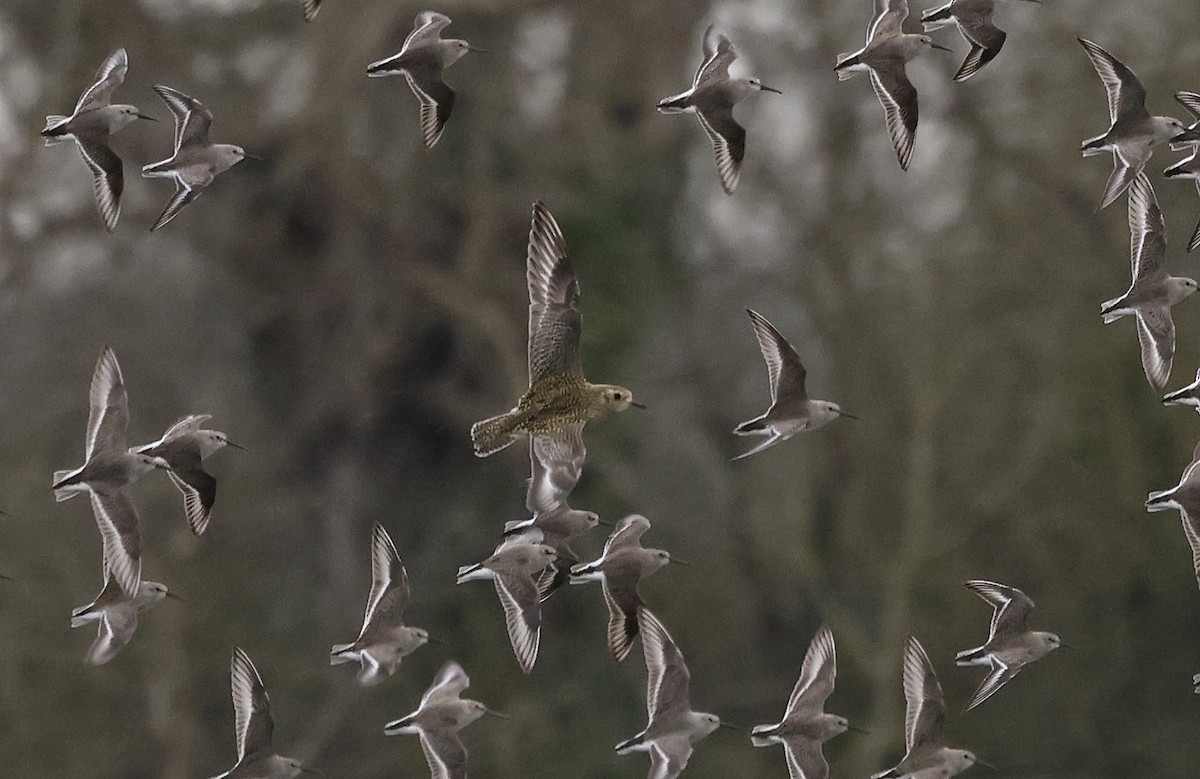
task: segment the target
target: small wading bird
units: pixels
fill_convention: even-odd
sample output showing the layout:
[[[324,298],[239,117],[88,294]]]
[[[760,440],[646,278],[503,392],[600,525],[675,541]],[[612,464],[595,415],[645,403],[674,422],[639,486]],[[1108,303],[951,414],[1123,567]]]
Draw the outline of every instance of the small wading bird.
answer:
[[[732,195],[738,183],[745,151],[746,131],[733,117],[732,111],[735,106],[756,91],[781,92],[777,89],[766,86],[757,78],[730,78],[728,70],[737,55],[728,37],[717,31],[710,24],[703,37],[703,51],[705,59],[695,74],[692,88],[680,94],[665,98],[657,104],[657,111],[666,114],[690,112],[695,114],[712,142],[722,189],[728,195]]]
[[[906,63],[929,48],[953,51],[933,42],[929,36],[903,33],[902,25],[909,13],[908,0],[874,0],[876,14],[868,28],[865,47],[857,51],[839,55],[835,67],[839,80],[845,80],[860,72],[868,72],[872,86],[885,112],[887,128],[901,168],[907,170],[913,151],[919,116],[917,91],[906,75]]]
[[[1053,633],[1027,630],[1025,624],[1035,605],[1020,589],[981,579],[965,582],[966,586],[994,608],[987,641],[981,646],[957,653],[955,659],[958,666],[987,665],[990,669],[965,709],[971,710],[989,698],[1027,665],[1063,645],[1059,637]]]
[[[480,563],[459,567],[456,584],[477,580],[492,580],[504,611],[507,630],[514,653],[523,672],[530,673],[536,661],[540,642],[541,613],[539,588],[533,576],[556,562],[557,554],[553,548],[542,544],[527,543],[519,541],[505,541],[488,559]]]
[[[420,120],[425,147],[431,148],[438,142],[453,109],[456,93],[443,81],[443,71],[470,51],[486,53],[486,50],[473,47],[464,40],[440,38],[440,32],[452,22],[447,16],[433,11],[423,11],[416,16],[414,27],[398,53],[367,66],[368,77],[403,75],[420,103]]]
[[[104,572],[104,586],[93,602],[71,612],[71,629],[81,627],[91,622],[98,622],[98,633],[86,656],[87,663],[94,665],[101,665],[113,660],[132,638],[138,626],[138,614],[155,606],[167,597],[178,598],[174,593],[169,592],[165,585],[150,581],[141,581],[137,598],[127,598],[107,569]]]
[[[94,369],[89,396],[89,414],[85,444],[85,465],[73,471],[61,470],[53,474],[53,488],[56,501],[63,501],[85,491],[90,496],[94,515],[102,537],[104,567],[116,581],[127,598],[136,599],[140,593],[141,547],[138,515],[130,493],[132,485],[155,468],[170,468],[162,458],[128,452],[126,429],[129,421],[128,398],[118,362],[112,348],[104,346]]]
[[[825,701],[833,693],[836,674],[836,655],[833,634],[827,626],[822,626],[810,644],[805,656],[800,676],[791,694],[783,720],[776,724],[755,726],[751,732],[753,744],[757,747],[783,744],[790,779],[827,779],[830,770],[822,751],[823,743],[852,728],[846,718],[824,712]]]
[[[448,661],[437,674],[433,683],[423,696],[417,710],[408,716],[388,723],[384,730],[386,735],[417,734],[433,779],[467,779],[467,752],[459,736],[460,731],[487,713],[505,720],[506,716],[490,709],[481,702],[460,697],[461,693],[469,687],[470,681],[462,667],[454,661]]]
[[[213,114],[194,98],[167,86],[157,85],[152,88],[166,104],[174,116],[175,122],[174,153],[169,159],[142,167],[142,176],[146,178],[173,178],[177,189],[150,230],[156,231],[172,220],[182,209],[193,201],[220,174],[250,156],[239,146],[228,144],[214,144],[208,141],[209,128],[213,120]]]
[[[225,433],[213,430],[201,429],[201,425],[211,419],[211,415],[191,415],[172,425],[158,441],[133,448],[133,452],[163,459],[170,468],[168,475],[184,497],[185,513],[194,535],[201,535],[208,526],[216,496],[217,480],[203,469],[202,461],[225,446],[245,449],[229,440]]]
[[[1193,569],[1198,585],[1200,585],[1200,443],[1193,452],[1193,460],[1185,470],[1176,486],[1166,490],[1151,492],[1148,496],[1145,504],[1148,511],[1153,512],[1175,509],[1179,511],[1184,532],[1192,552]]]
[[[1143,369],[1151,387],[1161,391],[1168,382],[1175,349],[1175,329],[1170,308],[1197,291],[1197,282],[1191,278],[1170,276],[1165,268],[1166,234],[1164,219],[1153,189],[1144,173],[1139,173],[1129,190],[1128,214],[1131,237],[1131,285],[1124,295],[1105,302],[1101,310],[1104,323],[1108,324],[1126,316],[1135,316]]]
[[[607,540],[601,557],[591,563],[576,565],[571,569],[570,584],[580,584],[600,580],[609,615],[607,637],[610,653],[620,663],[629,653],[639,629],[638,615],[644,604],[637,590],[639,582],[670,563],[687,564],[664,550],[643,548],[640,541],[641,537],[650,527],[650,521],[641,515],[630,515],[621,521]]]
[[[1125,65],[1092,41],[1080,38],[1079,42],[1090,59],[1106,90],[1111,125],[1104,134],[1084,141],[1081,148],[1084,157],[1113,152],[1114,167],[1097,210],[1105,208],[1130,187],[1151,157],[1153,146],[1170,140],[1183,133],[1186,129],[1180,120],[1166,116],[1151,116],[1145,106],[1146,91],[1136,75]]]
[[[74,140],[84,160],[92,171],[96,203],[107,230],[114,231],[120,212],[120,200],[123,190],[123,176],[122,159],[107,145],[109,136],[137,119],[155,120],[131,105],[111,104],[112,95],[123,82],[128,68],[127,52],[123,47],[109,55],[99,69],[94,83],[81,96],[71,116],[51,115],[46,117],[46,128],[41,132],[47,146],[69,139]]]
[[[580,356],[581,314],[579,308],[579,284],[566,253],[565,240],[556,220],[540,201],[534,203],[527,253],[527,283],[530,301],[528,336],[529,388],[511,411],[475,423],[471,429],[475,455],[486,457],[510,445],[521,431],[536,435],[554,435],[569,425],[596,419],[632,407],[645,408],[633,400],[633,393],[622,386],[590,383],[584,378]]]
[[[410,596],[410,588],[406,571],[388,533],[380,523],[374,523],[372,535],[372,584],[360,633],[353,643],[336,645],[331,650],[330,665],[358,662],[361,667],[356,679],[364,686],[376,685],[393,675],[402,658],[429,642],[431,638],[426,630],[404,625],[403,613]]]
[[[924,31],[928,33],[950,24],[955,24],[963,38],[971,45],[971,49],[953,78],[954,82],[962,82],[970,78],[998,55],[1008,35],[994,25],[993,20],[998,0],[953,0],[944,6],[924,12],[921,19]],[[1040,4],[1041,0],[1026,0]]]
[[[686,768],[693,750],[693,744],[723,726],[734,729],[714,714],[694,711],[689,702],[690,674],[682,654],[672,638],[654,614],[644,607],[639,612],[644,654],[647,670],[647,693],[648,725],[641,733],[615,746],[618,755],[638,751],[649,753],[651,762],[649,779],[674,779]]]
[[[766,318],[751,309],[747,309],[761,353],[767,366],[772,404],[763,415],[739,424],[733,432],[738,435],[766,435],[768,439],[750,450],[732,459],[738,460],[764,450],[802,431],[818,429],[839,417],[858,418],[841,410],[838,404],[827,401],[810,399],[805,389],[806,371],[793,347]]]
[[[234,712],[238,761],[233,768],[213,779],[292,779],[303,773],[319,774],[295,759],[281,756],[274,752],[272,736],[274,727],[269,698],[264,685],[253,663],[242,649],[234,647],[231,663],[231,687]]]
[[[977,764],[991,768],[971,752],[947,747],[944,742],[942,728],[946,708],[942,689],[923,646],[915,637],[910,636],[905,650],[903,670],[903,685],[906,702],[905,735],[906,754],[899,764],[888,770],[874,774],[870,779],[948,779]]]

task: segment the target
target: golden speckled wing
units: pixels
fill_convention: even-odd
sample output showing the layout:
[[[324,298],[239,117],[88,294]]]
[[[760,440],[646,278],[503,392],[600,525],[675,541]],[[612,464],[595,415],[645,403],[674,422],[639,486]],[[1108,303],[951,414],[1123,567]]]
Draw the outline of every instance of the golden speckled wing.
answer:
[[[528,349],[530,386],[547,375],[564,374],[582,377],[579,347],[581,328],[581,315],[578,308],[579,285],[566,254],[565,240],[556,220],[541,201],[534,203],[527,255],[527,280],[530,300]]]

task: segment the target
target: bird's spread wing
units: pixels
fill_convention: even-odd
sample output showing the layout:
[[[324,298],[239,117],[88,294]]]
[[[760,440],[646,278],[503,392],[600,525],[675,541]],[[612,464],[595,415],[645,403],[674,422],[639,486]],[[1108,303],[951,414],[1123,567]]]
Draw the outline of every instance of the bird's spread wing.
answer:
[[[137,614],[134,608],[107,610],[102,616],[99,622],[97,635],[89,649],[86,658],[87,662],[92,665],[102,665],[112,660],[131,639],[137,627]]]
[[[462,666],[452,660],[446,662],[440,669],[433,682],[422,698],[420,706],[424,708],[431,702],[447,698],[457,697],[469,687],[470,681]]]
[[[89,396],[89,416],[85,446],[85,460],[90,460],[98,447],[101,451],[122,452],[126,451],[125,432],[128,422],[128,399],[116,355],[110,347],[105,346],[98,359],[93,375]]]
[[[785,718],[798,713],[817,713],[823,711],[824,703],[834,689],[836,670],[836,653],[833,635],[828,626],[822,626],[812,641],[807,651],[800,676],[789,699]]]
[[[531,474],[526,497],[526,508],[534,514],[550,512],[564,507],[570,494],[580,479],[586,458],[586,448],[582,439],[583,421],[566,426],[555,434],[531,436],[530,450]]]
[[[624,582],[613,583],[607,576],[602,583],[602,588],[609,615],[607,630],[607,641],[611,654],[617,662],[623,662],[630,652],[635,638],[639,630],[638,613],[641,606],[641,600],[636,591],[636,579],[632,588],[626,587]]]
[[[1129,188],[1128,213],[1131,238],[1131,268],[1135,283],[1165,279],[1167,275],[1164,262],[1166,250],[1165,227],[1163,215],[1152,186],[1144,172],[1139,172]]]
[[[1150,384],[1157,390],[1162,390],[1167,384],[1172,365],[1175,345],[1175,328],[1169,307],[1165,305],[1142,308],[1136,312],[1137,329],[1144,372]]]
[[[887,129],[902,169],[907,170],[914,147],[919,115],[917,91],[907,76],[903,61],[896,60],[888,67],[870,71],[871,82],[877,97],[885,111]]]
[[[1181,512],[1182,516],[1181,518],[1184,531],[1192,552],[1193,566],[1198,585],[1200,587],[1200,528],[1196,527],[1200,519],[1189,516],[1187,512]]]
[[[420,120],[424,145],[429,149],[436,145],[452,112],[456,96],[456,92],[443,81],[441,65],[429,63],[420,65],[414,64],[406,68],[403,72],[409,86],[420,103]]]
[[[565,239],[559,226],[547,207],[539,201],[534,203],[527,253],[527,283],[530,302],[528,344],[529,376],[531,385],[546,375],[563,374],[582,377],[579,343],[581,331],[581,316],[578,306],[580,292],[578,282],[566,253]]]
[[[93,511],[103,541],[103,558],[108,571],[118,583],[127,598],[136,598],[140,588],[141,558],[139,521],[136,509],[127,490],[123,489],[105,493],[99,493],[89,489]]]
[[[655,740],[650,749],[651,768],[646,779],[676,779],[683,772],[687,765],[693,750],[691,745],[687,738],[682,736],[676,736]]]
[[[767,319],[752,309],[747,309],[759,347],[767,367],[768,371],[772,402],[778,402],[781,396],[787,400],[803,401],[807,399],[805,387],[806,371],[800,360],[799,355],[791,345]]]
[[[431,772],[431,779],[467,779],[467,751],[456,733],[448,730],[431,730],[421,729],[419,735],[421,745]]]
[[[682,654],[664,626],[649,609],[642,607],[638,613],[638,617],[648,675],[647,686],[647,709],[651,721],[676,711],[690,709],[689,694],[690,675]]]
[[[104,136],[83,141],[77,139],[77,145],[84,160],[92,172],[93,176],[94,192],[98,209],[107,230],[111,232],[116,226],[120,210],[120,200],[123,190],[123,173],[122,160],[109,146]]]
[[[990,626],[989,641],[998,636],[1005,636],[1023,632],[1028,617],[1034,607],[1034,602],[1019,589],[994,582],[982,580],[967,581],[966,586],[994,608]]]
[[[231,662],[231,688],[235,717],[235,732],[239,762],[256,755],[272,754],[272,737],[274,724],[270,709],[270,702],[264,685],[253,663],[243,650],[235,647]]]
[[[971,710],[989,698],[1020,671],[1020,666],[1008,666],[998,660],[995,656],[990,656],[991,669],[978,688],[967,705],[966,710]]]
[[[530,574],[522,570],[512,569],[496,574],[494,582],[505,616],[510,641],[519,665],[525,673],[531,672],[537,657],[540,640],[540,598],[537,585]]]
[[[892,37],[903,33],[902,25],[909,13],[908,0],[875,0],[875,10],[876,14],[868,28],[866,39],[868,44],[877,38]]]
[[[829,773],[829,766],[823,755],[821,743],[812,739],[796,736],[791,736],[782,739],[790,779],[828,779]]]
[[[150,229],[151,232],[157,231],[177,216],[180,211],[200,195],[202,188],[192,188],[184,182],[183,178],[177,174],[173,176],[176,184],[176,191],[168,201],[159,217]]]
[[[196,99],[173,88],[162,85],[155,85],[153,89],[167,105],[175,120],[175,152],[187,147],[207,145],[209,129],[213,119],[212,113]]]
[[[1200,94],[1186,91],[1180,91],[1175,94],[1175,99],[1198,121],[1200,121]]]
[[[618,549],[633,546],[639,544],[640,538],[650,527],[650,522],[645,516],[634,514],[626,517],[619,522],[607,541],[604,550],[605,556]]]
[[[1144,104],[1146,93],[1140,81],[1130,69],[1097,44],[1085,39],[1078,39],[1092,63],[1106,90],[1111,122],[1115,123],[1119,118],[1139,114],[1143,115],[1147,114]]]
[[[740,178],[741,166],[745,151],[746,130],[733,118],[731,106],[721,106],[695,112],[697,117],[712,142],[721,185],[724,192],[731,195],[735,190]]]
[[[82,111],[89,110],[109,105],[114,91],[124,80],[128,67],[128,58],[125,48],[118,48],[109,55],[102,64],[97,72],[94,83],[81,96],[75,108],[75,115]]]
[[[176,422],[164,433],[163,438],[164,441],[174,438],[185,433],[194,432],[198,431],[202,425],[211,420],[212,416],[208,414],[197,414],[185,417]]]
[[[706,84],[729,78],[728,70],[731,63],[736,59],[737,55],[729,38],[710,25],[705,32],[703,42],[703,48],[705,59],[696,72],[693,82],[693,88],[698,88]]]
[[[923,745],[940,743],[942,722],[945,714],[944,696],[927,654],[918,640],[910,635],[905,652],[903,670],[903,684],[906,701],[906,751],[911,754],[914,749]]]
[[[432,11],[424,11],[417,14],[414,23],[414,29],[405,39],[402,50],[406,50],[414,45],[430,41],[438,37],[441,30],[448,26],[451,22],[450,18],[440,13]]]
[[[965,19],[956,17],[957,25],[964,38],[970,43],[972,48],[953,78],[957,82],[965,81],[998,55],[1006,39],[1006,33],[998,28],[992,23],[990,15],[970,15]]]
[[[168,472],[169,477],[184,496],[185,514],[194,535],[198,536],[204,533],[210,521],[212,508],[215,502],[217,480],[201,468],[198,467],[182,471],[174,470]]]
[[[410,588],[406,571],[389,535],[381,524],[374,523],[372,537],[372,586],[368,599],[360,639],[366,635],[372,624],[379,623],[386,629],[402,623],[403,611],[409,598]]]

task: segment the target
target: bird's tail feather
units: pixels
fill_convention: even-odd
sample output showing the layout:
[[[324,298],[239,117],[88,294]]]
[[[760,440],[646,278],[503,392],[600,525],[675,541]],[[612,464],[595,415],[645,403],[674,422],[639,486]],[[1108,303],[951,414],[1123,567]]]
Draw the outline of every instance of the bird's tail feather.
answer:
[[[975,648],[961,651],[956,654],[955,659],[957,665],[963,666],[976,664],[976,662],[984,657],[983,646]]]
[[[1105,135],[1101,135],[1084,141],[1081,146],[1081,150],[1084,156],[1092,156],[1104,153],[1106,151],[1105,147]]]
[[[339,644],[332,647],[330,655],[330,666],[355,662],[357,658],[344,654],[353,648],[354,644],[350,643],[348,644]]]
[[[482,420],[472,425],[471,434],[475,454],[479,457],[486,457],[507,447],[516,439],[516,434],[519,428],[526,420],[526,415],[515,411],[511,411]]]
[[[947,5],[927,11],[922,15],[921,20],[924,32],[930,32],[952,23],[953,23],[952,8],[952,3]]]
[[[843,81],[856,76],[857,72],[848,68],[861,63],[857,52],[847,52],[838,55],[835,67],[839,81]]]
[[[1174,491],[1172,488],[1168,490],[1158,491],[1149,493],[1145,505],[1149,511],[1158,511],[1169,510],[1172,508],[1166,502]]]
[[[41,134],[45,139],[45,145],[48,146],[54,145],[68,139],[66,133],[62,132],[60,128],[69,120],[69,117],[58,115],[50,115],[46,117],[46,125]]]

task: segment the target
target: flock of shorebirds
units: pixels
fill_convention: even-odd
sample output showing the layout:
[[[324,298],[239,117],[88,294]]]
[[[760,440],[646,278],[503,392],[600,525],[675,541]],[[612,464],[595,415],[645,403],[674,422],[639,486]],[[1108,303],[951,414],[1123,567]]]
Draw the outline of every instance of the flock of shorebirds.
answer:
[[[529,387],[511,410],[475,423],[470,432],[476,456],[486,457],[519,441],[529,441],[531,473],[525,498],[530,519],[508,523],[491,556],[458,569],[457,582],[491,580],[501,603],[513,652],[522,671],[532,671],[540,644],[541,604],[564,584],[599,582],[608,611],[607,648],[618,663],[628,658],[640,634],[647,674],[647,728],[615,749],[650,753],[650,779],[669,779],[684,771],[696,742],[727,722],[690,707],[690,674],[678,645],[638,593],[639,581],[679,559],[640,541],[652,525],[638,514],[617,523],[597,560],[582,562],[572,543],[601,523],[597,514],[568,505],[587,458],[582,433],[587,422],[641,405],[625,386],[588,382],[582,368],[580,286],[567,255],[565,237],[547,206],[534,203],[527,253]],[[128,447],[129,409],[125,383],[114,351],[103,348],[92,378],[83,466],[54,473],[53,488],[57,501],[87,493],[103,542],[103,587],[93,602],[72,612],[72,628],[96,622],[99,631],[85,658],[96,666],[111,661],[133,637],[140,613],[173,595],[164,585],[143,579],[139,521],[130,488],[150,471],[164,470],[183,495],[185,516],[197,537],[207,529],[216,497],[216,479],[204,469],[204,460],[225,446],[240,448],[222,432],[205,428],[208,415],[188,415],[150,444]],[[1136,319],[1145,376],[1156,390],[1166,386],[1175,349],[1170,307],[1195,291],[1196,281],[1167,275],[1165,223],[1145,168],[1155,144],[1167,143],[1192,155],[1167,169],[1166,176],[1200,179],[1200,95],[1181,91],[1175,96],[1197,119],[1190,125],[1146,111],[1144,89],[1131,70],[1092,41],[1079,39],[1107,91],[1111,127],[1081,147],[1085,156],[1112,151],[1115,164],[1099,209],[1128,191],[1133,281],[1128,291],[1101,308],[1106,323],[1128,315]],[[358,664],[358,682],[375,686],[391,677],[404,657],[437,638],[403,622],[410,589],[404,566],[384,526],[374,524],[371,544],[372,584],[359,637],[331,648],[330,665]],[[868,72],[901,168],[908,168],[917,130],[917,92],[905,74],[905,63],[927,48],[942,48],[928,36],[904,33],[907,0],[877,0],[864,48],[836,59],[838,79]],[[828,777],[822,743],[852,728],[846,719],[823,711],[837,675],[834,633],[824,625],[813,638],[781,721],[751,730],[754,745],[782,744],[791,779]],[[107,144],[110,134],[144,116],[136,107],[111,102],[129,67],[124,48],[110,54],[70,116],[50,116],[43,131],[47,144],[73,139],[94,174],[97,205],[107,230],[116,228],[123,185],[122,162]],[[745,152],[746,130],[733,119],[733,106],[755,91],[778,91],[754,78],[732,78],[728,69],[737,56],[729,38],[710,27],[703,37],[704,59],[689,90],[658,103],[661,113],[694,112],[713,144],[722,189],[734,193]],[[904,651],[905,757],[873,779],[932,779],[953,776],[981,761],[971,752],[949,747],[940,733],[947,706],[932,664],[920,642],[911,636]],[[795,348],[762,314],[746,309],[768,372],[771,403],[766,413],[738,425],[733,433],[765,437],[738,460],[849,414],[832,402],[808,397],[804,367]],[[1056,634],[1026,628],[1034,604],[1020,589],[977,579],[965,585],[994,609],[985,643],[957,654],[956,664],[988,668],[966,710],[982,704],[1030,663],[1064,645]],[[154,87],[175,118],[174,153],[169,159],[142,167],[143,176],[174,178],[176,191],[150,230],[163,227],[220,174],[248,156],[241,147],[208,141],[212,115],[196,98],[161,84]],[[443,80],[443,70],[474,48],[465,41],[440,38],[450,18],[430,10],[420,13],[400,52],[367,67],[369,76],[403,75],[419,101],[424,145],[435,146],[452,112],[456,93]],[[467,754],[458,732],[493,710],[462,696],[470,681],[457,662],[445,663],[413,713],[385,725],[385,734],[417,734],[434,779],[459,779],[467,774]],[[313,769],[274,752],[269,697],[249,656],[235,647],[230,666],[238,761],[223,777],[292,777]],[[922,15],[926,33],[954,23],[972,48],[953,79],[965,82],[998,55],[1006,36],[992,22],[996,0],[956,0]],[[1200,582],[1200,446],[1194,460],[1174,489],[1149,494],[1148,510],[1180,509]],[[1200,371],[1194,383],[1165,397],[1164,402],[1200,407]],[[305,18],[315,17],[320,0],[305,0]],[[1199,225],[1187,249],[1200,245]]]

